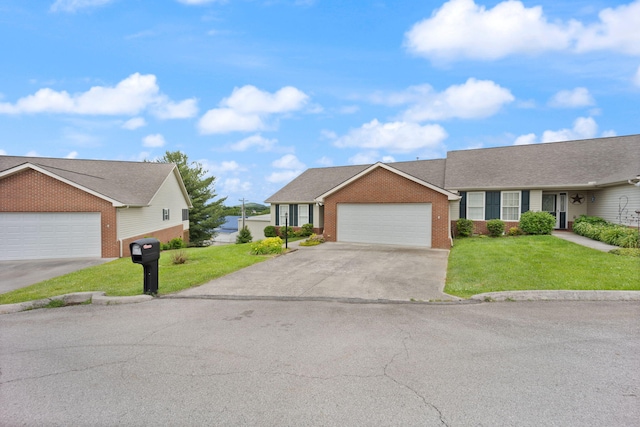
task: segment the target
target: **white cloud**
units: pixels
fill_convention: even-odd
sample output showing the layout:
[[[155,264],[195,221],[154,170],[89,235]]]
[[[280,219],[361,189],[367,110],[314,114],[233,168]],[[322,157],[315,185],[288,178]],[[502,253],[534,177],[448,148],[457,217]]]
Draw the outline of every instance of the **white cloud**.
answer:
[[[143,146],[151,148],[162,147],[164,146],[166,142],[164,138],[161,134],[150,134],[152,135],[148,135],[143,138]]]
[[[288,182],[292,180],[302,173],[302,170],[288,170],[284,171],[280,171],[271,173],[270,175],[266,177],[267,182],[276,183]]]
[[[505,1],[490,9],[475,4],[474,0],[450,0],[428,18],[416,23],[405,35],[405,45],[409,51],[415,54],[435,59],[449,60],[461,57],[476,59],[495,59],[518,53],[533,54],[549,50],[561,50],[569,47],[572,35],[575,30],[575,23],[564,25],[556,23],[549,23],[543,15],[542,6],[527,8],[519,1]]]
[[[78,152],[76,151],[72,151],[66,155],[65,158],[68,159],[73,159],[77,158],[78,154]]]
[[[237,171],[241,169],[240,165],[235,161],[223,161],[220,163],[215,163],[211,165],[211,171],[217,174],[221,174],[229,172],[233,172]]]
[[[549,51],[567,51],[579,53],[601,50],[609,50],[631,55],[640,55],[640,34],[637,30],[640,26],[640,0],[616,7],[602,10],[599,14],[599,21],[592,24],[585,24],[576,20],[550,22],[544,14],[541,6],[526,8],[521,1],[511,0],[501,2],[489,9],[476,3],[472,0],[451,0],[434,12],[432,16],[417,23],[405,34],[405,47],[412,53],[439,61],[448,61],[464,58],[484,60],[493,60],[516,54],[536,54]]]
[[[53,4],[50,9],[53,12],[74,12],[80,9],[102,6],[108,4],[113,0],[56,0]]]
[[[411,88],[405,99],[417,102],[402,114],[402,120],[411,121],[442,120],[452,118],[472,119],[477,118],[485,118],[495,114],[506,104],[515,100],[510,91],[489,80],[478,80],[470,78],[463,84],[450,86],[444,92],[436,93],[427,85]]]
[[[210,3],[218,2],[219,3],[226,3],[227,0],[178,0],[178,2],[183,4],[190,5],[202,5]]]
[[[356,147],[374,150],[383,149],[393,153],[405,153],[420,149],[429,148],[439,148],[441,144],[448,136],[446,131],[439,125],[435,124],[422,126],[416,123],[406,122],[398,121],[400,122],[380,123],[376,118],[370,122],[364,124],[359,128],[350,130],[349,133],[337,139],[333,144],[339,148]]]
[[[549,103],[551,106],[559,108],[577,108],[595,105],[595,100],[587,89],[583,87],[579,87],[572,90],[564,90],[560,91],[553,96]]]
[[[234,89],[231,96],[222,100],[219,104],[220,108],[212,109],[206,112],[199,122],[200,132],[204,134],[223,133],[238,131],[248,132],[267,129],[265,122],[272,114],[284,114],[302,109],[308,101],[308,96],[301,91],[291,86],[284,87],[274,93],[263,91],[250,85]]]
[[[72,95],[65,91],[58,91],[48,88],[39,89],[35,94],[21,98],[14,104],[4,102],[0,104],[0,114],[22,114],[53,113],[87,115],[136,115],[148,108],[163,113],[166,118],[173,118],[170,114],[184,113],[189,107],[193,108],[195,100],[187,100],[176,104],[160,93],[156,80],[156,76],[151,74],[145,75],[134,73],[113,87],[101,86],[91,87],[88,91]]]
[[[640,68],[639,66],[633,78],[633,82],[636,86],[640,87]]]
[[[360,109],[361,108],[357,105],[351,105],[347,106],[343,106],[338,109],[339,114],[353,114],[357,113]]]
[[[0,155],[7,155],[7,152],[4,150],[0,149]]]
[[[334,166],[333,165],[333,160],[330,158],[326,156],[323,156],[316,161],[316,163],[324,167]]]
[[[230,146],[231,150],[236,151],[246,151],[252,147],[256,147],[260,151],[269,151],[277,144],[277,139],[268,139],[263,137],[259,134],[256,134],[243,139],[235,143]]]
[[[221,184],[222,193],[240,193],[250,191],[252,187],[252,183],[247,181],[242,181],[238,178],[229,178],[224,180]]]
[[[378,151],[368,151],[364,152],[358,153],[357,154],[349,158],[348,161],[351,164],[357,165],[364,164],[371,164],[379,162],[388,163],[395,162],[395,158],[391,156],[381,156]]]
[[[586,27],[581,33],[577,41],[576,48],[576,52],[585,52],[597,50],[610,50],[632,55],[640,55],[640,33],[637,28],[640,28],[640,1],[637,0],[626,5],[621,5],[615,8],[607,8],[602,10],[599,14],[600,22]]]
[[[141,117],[135,117],[131,119],[130,119],[123,123],[122,128],[129,130],[134,130],[143,127],[147,125],[147,123],[145,119]]]
[[[522,145],[540,143],[556,142],[596,138],[598,135],[598,126],[595,120],[591,117],[580,117],[575,120],[571,129],[549,130],[544,131],[540,139],[533,133],[522,135],[516,138],[514,145]],[[601,131],[600,137],[606,137],[615,136],[616,132],[612,130]]]
[[[307,166],[299,160],[294,154],[288,154],[272,162],[272,166],[277,168],[284,169],[288,169],[301,170]]]
[[[160,119],[179,119],[190,118],[196,116],[198,112],[197,103],[197,99],[187,99],[180,102],[173,102],[163,96],[158,99],[158,101],[151,111]]]

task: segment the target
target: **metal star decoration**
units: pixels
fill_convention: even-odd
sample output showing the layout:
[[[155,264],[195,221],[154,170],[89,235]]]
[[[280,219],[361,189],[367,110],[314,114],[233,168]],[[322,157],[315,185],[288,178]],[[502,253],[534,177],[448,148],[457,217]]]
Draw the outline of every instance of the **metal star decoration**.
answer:
[[[584,199],[584,197],[577,193],[575,195],[571,196],[571,203],[574,204],[581,204]]]

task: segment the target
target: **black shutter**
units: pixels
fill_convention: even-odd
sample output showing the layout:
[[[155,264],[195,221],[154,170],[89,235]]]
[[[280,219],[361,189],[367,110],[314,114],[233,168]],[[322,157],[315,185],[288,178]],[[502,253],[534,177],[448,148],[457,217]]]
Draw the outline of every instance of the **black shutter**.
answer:
[[[466,200],[467,192],[464,192],[464,191],[459,193],[461,197],[460,201],[459,218],[464,219],[462,218],[466,218]]]
[[[275,225],[278,226],[279,226],[279,207],[280,207],[277,203],[275,206]]]
[[[311,224],[315,223],[313,221],[313,214],[314,204],[309,204],[309,223]]]
[[[523,190],[521,193],[521,213],[524,213],[530,210],[530,191],[528,190]]]
[[[289,225],[292,226],[298,226],[298,205],[293,203],[290,207],[289,220],[290,218]]]
[[[500,218],[500,192],[496,191],[486,192],[485,203],[485,220],[498,219]]]

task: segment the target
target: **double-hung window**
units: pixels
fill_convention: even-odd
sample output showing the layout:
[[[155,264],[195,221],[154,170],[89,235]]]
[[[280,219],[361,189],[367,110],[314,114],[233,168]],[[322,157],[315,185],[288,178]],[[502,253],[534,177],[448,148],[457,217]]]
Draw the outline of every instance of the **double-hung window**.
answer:
[[[307,204],[302,204],[298,205],[298,225],[301,226],[305,224],[309,223],[309,205]]]
[[[520,212],[520,191],[502,191],[501,210],[501,219],[505,221],[518,221]]]
[[[473,220],[485,220],[485,192],[467,192],[467,218]]]
[[[291,225],[290,218],[288,218],[289,209],[289,205],[280,205],[279,208],[279,225],[281,226],[285,226],[285,219],[287,220],[286,221],[289,226]]]
[[[170,220],[170,209],[163,209],[163,215],[162,213],[163,219],[163,221],[167,221]]]

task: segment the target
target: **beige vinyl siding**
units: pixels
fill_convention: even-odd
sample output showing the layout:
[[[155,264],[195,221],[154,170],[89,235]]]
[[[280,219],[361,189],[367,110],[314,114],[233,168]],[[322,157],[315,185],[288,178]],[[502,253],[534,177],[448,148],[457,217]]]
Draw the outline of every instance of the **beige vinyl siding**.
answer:
[[[542,210],[542,190],[530,190],[529,201],[529,210],[534,212],[538,212]]]
[[[637,226],[637,222],[632,219],[637,218],[634,210],[640,210],[640,188],[629,184],[623,184],[618,186],[587,192],[587,214],[591,216],[597,216],[605,219],[610,222],[632,226]],[[592,197],[596,198],[592,202]]]
[[[182,209],[188,208],[179,184],[174,174],[170,174],[160,188],[152,200],[150,206],[144,207],[118,208],[117,212],[118,236],[120,240],[171,227],[186,224],[188,229],[188,221],[182,221]],[[163,220],[163,209],[170,209],[170,216],[169,220]]]
[[[449,217],[451,221],[457,221],[459,218],[460,205],[460,201],[458,200],[454,200],[456,201],[450,201],[449,204]]]

